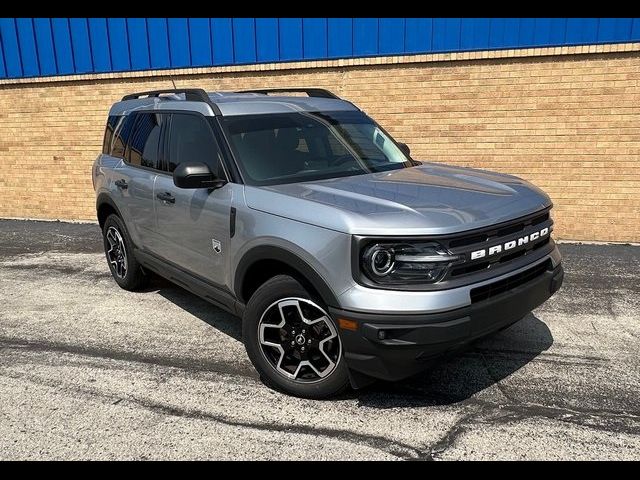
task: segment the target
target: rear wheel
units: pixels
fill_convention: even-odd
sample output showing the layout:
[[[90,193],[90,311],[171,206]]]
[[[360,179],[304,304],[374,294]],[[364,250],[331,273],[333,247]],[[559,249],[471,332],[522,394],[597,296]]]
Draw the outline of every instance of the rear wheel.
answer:
[[[280,275],[269,280],[258,289],[249,300],[243,318],[243,340],[250,359],[267,385],[290,394],[307,398],[326,398],[342,392],[348,385],[348,376],[337,328],[326,309],[318,299],[314,299],[297,281],[288,276]]]
[[[105,253],[112,276],[118,285],[122,288],[127,290],[134,291],[144,287],[148,283],[149,277],[143,272],[142,268],[133,255],[133,246],[123,221],[117,215],[113,214],[106,219],[103,228],[103,237]]]

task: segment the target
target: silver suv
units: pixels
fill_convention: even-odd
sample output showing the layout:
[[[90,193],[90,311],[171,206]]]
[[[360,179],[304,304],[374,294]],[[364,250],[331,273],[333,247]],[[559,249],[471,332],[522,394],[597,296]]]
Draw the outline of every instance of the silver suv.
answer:
[[[358,389],[376,379],[399,380],[426,368],[435,357],[516,322],[551,296],[564,279],[560,255],[552,239],[551,199],[539,189],[514,176],[416,161],[405,144],[399,143],[360,109],[324,89],[291,89],[209,93],[197,88],[129,94],[110,108],[102,152],[94,162],[93,181],[97,197],[97,216],[103,232],[106,257],[115,282],[131,291],[143,287],[153,271],[242,318],[243,341],[250,359],[266,384],[299,397],[320,398],[337,394],[350,385]]]

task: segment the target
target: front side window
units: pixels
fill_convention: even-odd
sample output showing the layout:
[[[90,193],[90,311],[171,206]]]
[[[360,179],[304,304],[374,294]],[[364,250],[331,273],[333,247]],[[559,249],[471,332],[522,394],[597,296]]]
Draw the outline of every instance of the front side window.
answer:
[[[417,164],[404,154],[389,135],[384,132],[375,122],[361,112],[298,112],[294,113],[231,116],[224,118],[231,142],[246,182],[255,185],[266,185],[297,182],[363,174],[410,167]]]
[[[172,173],[180,163],[206,163],[217,176],[224,176],[220,170],[221,161],[219,148],[210,126],[204,117],[193,114],[184,114],[174,113],[171,120],[168,153],[168,171]]]
[[[130,164],[155,169],[160,169],[159,148],[160,133],[162,124],[166,116],[162,114],[154,113],[137,113],[135,122],[128,144],[127,159]]]

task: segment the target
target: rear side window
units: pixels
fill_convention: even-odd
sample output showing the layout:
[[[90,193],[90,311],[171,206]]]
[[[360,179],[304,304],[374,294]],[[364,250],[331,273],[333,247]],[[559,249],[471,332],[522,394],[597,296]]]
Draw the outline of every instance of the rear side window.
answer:
[[[111,151],[111,155],[115,157],[124,158],[127,142],[131,132],[135,118],[135,115],[128,115],[125,117],[118,117],[118,122],[114,131]]]
[[[114,131],[116,127],[119,117],[113,115],[108,117],[107,123],[104,136],[103,143],[103,154],[110,155],[111,153],[111,149]]]
[[[159,157],[159,144],[161,128],[165,115],[154,113],[137,113],[135,120],[134,125],[128,141],[127,161],[133,165],[156,169],[161,169]]]
[[[171,120],[168,155],[168,171],[172,173],[181,162],[199,162],[207,164],[212,171],[222,176],[220,156],[220,151],[216,140],[210,127],[204,117],[193,114],[180,114],[174,113]]]

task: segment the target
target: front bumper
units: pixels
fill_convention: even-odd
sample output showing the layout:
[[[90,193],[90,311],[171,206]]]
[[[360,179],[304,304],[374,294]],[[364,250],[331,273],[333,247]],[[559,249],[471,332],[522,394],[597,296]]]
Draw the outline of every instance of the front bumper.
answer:
[[[408,377],[426,368],[434,357],[458,349],[474,340],[501,329],[519,320],[532,310],[543,303],[561,287],[564,274],[561,265],[550,264],[547,270],[523,284],[465,307],[444,312],[424,314],[386,314],[360,313],[337,309],[330,309],[333,318],[354,320],[358,323],[356,331],[342,329],[340,332],[347,364],[351,372],[352,382],[356,388],[368,383],[367,378],[373,378],[394,381]]]

